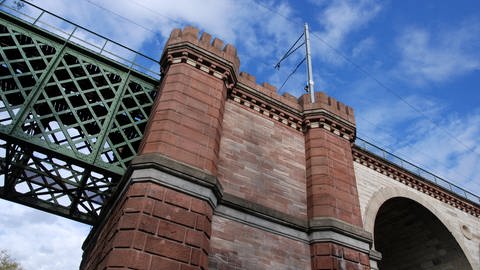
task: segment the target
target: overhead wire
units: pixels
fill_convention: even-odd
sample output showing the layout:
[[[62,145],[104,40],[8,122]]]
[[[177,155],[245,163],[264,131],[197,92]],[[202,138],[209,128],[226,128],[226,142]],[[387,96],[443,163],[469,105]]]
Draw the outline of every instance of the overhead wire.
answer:
[[[156,35],[157,33],[156,31],[132,20],[132,19],[126,17],[104,6],[98,4],[90,0],[83,0],[94,6],[112,14],[118,17],[139,27]],[[181,21],[174,19],[144,5],[135,0],[132,0],[131,3],[136,5],[151,12],[155,14],[163,17],[171,21],[181,25],[183,24]],[[262,60],[260,61],[256,61],[267,67],[271,67],[271,63],[270,65]],[[287,57],[292,53],[297,50],[298,50],[298,48],[304,45],[303,43],[300,45],[291,52]],[[299,39],[304,35],[302,33],[302,35]]]
[[[319,40],[338,55],[353,66],[358,70],[371,79],[376,83],[382,88],[386,90],[405,104],[409,107],[415,112],[419,114],[448,136],[464,147],[467,151],[471,151],[480,154],[476,152],[474,147],[470,147],[466,145],[455,136],[447,130],[438,124],[421,110],[409,102],[403,97],[391,88],[385,84],[368,71],[361,66],[357,64],[347,56],[337,49],[332,46],[317,34],[314,32],[311,34]]]
[[[280,67],[281,62],[287,58],[297,50],[305,44],[305,42],[302,43],[295,48],[294,48],[296,45],[304,35],[304,33],[303,32],[295,42],[287,51],[275,65],[274,68],[278,70]]]
[[[157,32],[147,27],[128,18],[118,13],[113,11],[110,9],[96,3],[90,0],[84,0],[92,5],[105,11],[113,14],[118,17],[123,19],[139,27],[156,35],[157,33]]]
[[[357,135],[361,138],[366,138],[370,142],[381,148],[385,149],[390,152],[406,160],[410,160],[414,162],[423,168],[433,171],[432,168],[423,164],[417,160],[413,160],[412,157],[405,154],[399,151],[392,146],[392,144],[386,145],[371,137],[364,132],[357,131]],[[417,150],[416,148],[415,153],[419,154],[424,157],[435,161],[446,168],[447,168],[452,164],[447,164],[444,162],[422,151]],[[381,129],[388,133],[391,133],[386,128],[380,127],[374,123],[363,117],[359,115],[356,115],[356,119],[358,117],[376,129]],[[465,175],[460,172],[456,173],[460,175],[465,179],[469,181],[472,181],[471,177]]]
[[[132,1],[130,3],[134,4],[150,12],[165,18],[168,20],[178,24],[179,25],[184,25],[184,23],[178,20],[166,15],[161,13],[156,10],[142,4],[138,1],[134,0],[130,0]],[[271,67],[271,63],[266,63],[265,61],[261,60],[256,62],[258,63],[258,62],[267,67]],[[90,0],[86,0],[84,1],[88,1]]]
[[[280,91],[284,86],[289,79],[298,69],[305,61],[306,59],[306,57],[304,57],[303,60],[300,61],[295,68],[287,77],[281,86],[277,91]]]
[[[422,116],[463,147],[468,151],[478,154],[474,147],[469,147],[444,128],[438,125],[436,122],[415,106],[409,102],[403,97],[391,88],[386,85],[367,70],[355,62],[338,49],[333,46],[324,39],[320,37],[317,33],[312,32],[312,35],[345,61],[353,66],[362,73],[371,79],[381,87],[404,103],[414,111]],[[157,32],[120,14],[109,9],[90,0],[83,0],[94,6],[110,13],[156,35]],[[182,24],[181,22],[149,8],[144,5],[132,0],[136,5],[178,24]],[[279,12],[260,2],[253,0],[254,3],[281,17],[282,17],[292,23],[292,19],[289,17]],[[302,34],[275,66],[276,67],[284,60],[299,48],[305,44],[303,43],[298,46],[292,51],[290,51],[298,42],[304,34]],[[298,69],[305,60],[305,57],[288,76],[284,83],[281,86],[278,91],[282,89],[288,80]],[[367,121],[373,126],[378,127],[377,125],[368,120]],[[431,158],[434,158],[422,152],[417,152]],[[261,64],[268,65],[265,62]]]
[[[439,125],[431,118],[395,91],[377,78],[367,70],[355,62],[342,52],[330,44],[316,33],[312,31],[312,36],[316,37],[321,42],[346,62],[350,64],[377,84],[412,109],[412,110],[421,115],[435,126],[460,145],[465,148],[465,150],[479,154],[475,149],[475,147],[470,147],[465,144],[447,130]],[[115,15],[139,27],[156,35],[156,31],[153,30],[124,16],[90,0],[83,0],[99,8]],[[274,10],[269,6],[254,0],[254,3],[282,17],[291,22],[291,18],[279,12]],[[152,10],[138,3],[137,1],[133,0],[137,5],[149,10],[166,18],[179,24],[180,22],[167,16]],[[278,64],[291,54],[283,57],[275,66],[275,68]],[[303,44],[294,49],[294,51],[303,45]],[[296,66],[295,71],[300,67]],[[285,85],[283,84],[279,90]],[[288,78],[292,75],[291,73]],[[297,41],[301,38],[301,36]]]
[[[447,130],[438,124],[421,110],[409,102],[403,97],[391,88],[386,85],[367,70],[355,62],[342,52],[330,44],[316,33],[313,30],[311,34],[336,54],[342,58],[346,62],[350,64],[377,84],[405,104],[414,111],[426,119],[445,134],[456,142],[468,151],[480,155],[475,149],[475,147],[470,147],[465,144]],[[274,10],[269,6],[259,2],[260,1],[253,0],[254,3],[268,10],[273,13],[285,18],[289,22],[294,21],[289,17],[279,12]]]
[[[180,21],[173,18],[161,13],[156,10],[144,5],[139,2],[135,0],[130,0],[131,3],[135,4],[140,7],[141,7],[146,10],[165,18],[180,25],[181,25],[185,24]]]

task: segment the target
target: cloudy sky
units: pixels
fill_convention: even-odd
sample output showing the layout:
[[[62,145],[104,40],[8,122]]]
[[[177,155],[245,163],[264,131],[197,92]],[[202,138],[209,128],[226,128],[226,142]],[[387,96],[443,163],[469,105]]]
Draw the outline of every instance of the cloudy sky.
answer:
[[[34,0],[32,2],[52,12],[154,58],[159,59],[164,43],[172,28],[192,25],[237,46],[241,61],[241,69],[256,76],[258,82],[266,81],[279,87],[303,57],[303,49],[289,57],[277,72],[273,67],[276,62],[302,33],[304,22],[308,22],[311,30],[315,90],[321,90],[353,107],[356,114],[358,136],[386,149],[480,195],[480,92],[480,2],[476,0],[381,0],[334,0],[284,1],[238,0],[167,1],[155,0]],[[77,269],[81,258],[81,243],[89,230],[87,226],[6,202],[0,200],[0,209],[5,209],[0,216],[0,249],[6,249],[28,269]],[[298,96],[303,94],[306,74],[303,65],[280,91]],[[85,37],[95,43],[95,38]]]

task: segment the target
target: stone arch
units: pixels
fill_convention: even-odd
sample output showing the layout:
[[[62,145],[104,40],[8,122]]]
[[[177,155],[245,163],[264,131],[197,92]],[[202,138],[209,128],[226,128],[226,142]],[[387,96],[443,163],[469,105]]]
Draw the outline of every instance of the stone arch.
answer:
[[[466,257],[468,262],[473,269],[480,269],[478,264],[472,257],[464,243],[464,237],[459,226],[457,226],[436,207],[423,195],[407,189],[396,187],[386,187],[388,188],[383,188],[374,193],[368,202],[365,209],[363,219],[364,225],[364,229],[369,232],[374,236],[375,221],[380,208],[389,200],[395,198],[403,198],[412,200],[422,206],[436,217],[445,228],[449,231],[460,248]],[[373,242],[375,243],[375,238]]]

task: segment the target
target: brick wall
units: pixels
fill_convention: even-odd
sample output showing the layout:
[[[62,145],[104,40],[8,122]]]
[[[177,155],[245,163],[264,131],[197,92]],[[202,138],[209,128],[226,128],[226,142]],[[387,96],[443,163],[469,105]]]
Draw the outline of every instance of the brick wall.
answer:
[[[94,229],[84,245],[85,251],[81,269],[170,269],[177,270],[200,269],[332,269],[363,270],[370,269],[381,256],[372,249],[372,234],[376,212],[370,209],[376,201],[370,197],[385,196],[388,186],[394,186],[397,193],[402,183],[393,181],[371,169],[352,162],[352,143],[355,139],[355,122],[353,109],[323,93],[315,93],[316,103],[310,103],[308,94],[297,99],[289,95],[279,96],[274,86],[267,83],[257,84],[255,76],[239,71],[239,60],[234,47],[203,33],[199,36],[198,29],[187,27],[172,32],[161,59],[163,76],[158,95],[139,153],[120,189],[124,188],[110,212]],[[462,249],[478,253],[478,239],[462,230],[477,228],[478,220],[446,205],[441,205],[441,210],[430,209],[445,222]],[[479,263],[466,254],[476,270]],[[364,216],[366,232],[362,220],[361,211]],[[434,198],[428,197],[432,206]]]
[[[226,105],[224,119],[218,167],[218,176],[225,192],[298,218],[306,220],[306,191],[305,168],[304,137],[302,133],[257,113],[241,107],[230,100]]]

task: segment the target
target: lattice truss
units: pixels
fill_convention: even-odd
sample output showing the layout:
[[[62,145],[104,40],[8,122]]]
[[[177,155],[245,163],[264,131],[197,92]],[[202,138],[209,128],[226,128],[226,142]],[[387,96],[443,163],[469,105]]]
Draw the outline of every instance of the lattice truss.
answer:
[[[102,208],[111,196],[129,163],[135,156],[145,128],[155,95],[158,82],[111,61],[33,27],[19,24],[0,13],[0,127],[0,197],[91,224],[95,222]]]

